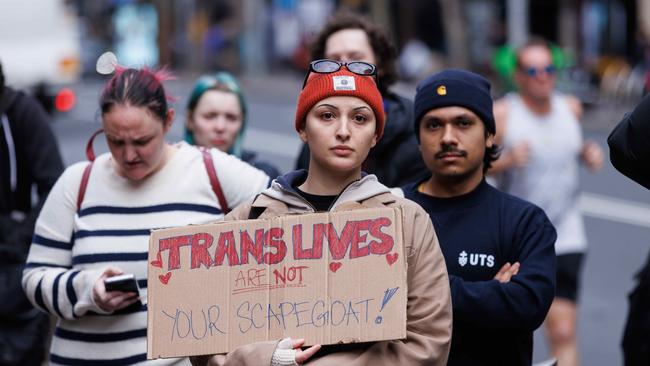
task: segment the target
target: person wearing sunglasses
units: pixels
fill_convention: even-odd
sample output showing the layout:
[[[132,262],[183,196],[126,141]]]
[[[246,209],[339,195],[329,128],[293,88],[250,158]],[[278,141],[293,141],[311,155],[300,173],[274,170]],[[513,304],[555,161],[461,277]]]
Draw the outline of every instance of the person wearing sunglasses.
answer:
[[[184,140],[190,144],[196,145],[208,148],[215,148],[235,156],[266,173],[272,179],[280,175],[279,170],[271,163],[257,158],[257,154],[243,148],[244,135],[246,128],[246,117],[247,111],[245,97],[237,80],[230,74],[226,72],[219,72],[213,75],[203,75],[197,80],[188,100]]]
[[[417,147],[417,143],[412,127],[412,101],[402,97],[389,90],[390,86],[398,79],[395,65],[396,50],[383,30],[362,16],[342,11],[333,15],[320,33],[316,36],[311,48],[311,60],[328,59],[345,62],[356,61],[363,61],[377,66],[375,73],[379,89],[382,96],[383,109],[386,115],[386,126],[383,138],[371,150],[363,166],[365,171],[376,175],[380,182],[390,187],[397,187],[423,176],[427,172]],[[296,169],[306,169],[309,165],[309,149],[304,143],[296,162]]]
[[[557,257],[557,280],[556,295],[545,322],[546,331],[552,353],[560,365],[574,366],[579,364],[576,340],[576,307],[580,270],[587,245],[585,226],[578,206],[579,186],[579,162],[582,161],[592,172],[602,167],[603,151],[596,142],[584,141],[579,121],[582,115],[582,106],[577,98],[557,92],[555,86],[557,76],[548,42],[542,39],[534,38],[520,48],[517,53],[517,68],[513,76],[519,92],[509,94],[495,103],[494,111],[497,124],[496,143],[503,147],[502,155],[493,165],[491,170],[500,189],[538,205],[544,210],[558,231],[558,237],[555,246]]]
[[[385,129],[385,117],[380,93],[372,76],[374,67],[322,60],[314,62],[298,98],[295,121],[295,127],[300,139],[310,147],[309,169],[293,171],[274,180],[270,188],[229,214],[225,220],[236,219],[271,218],[280,215],[390,207],[400,208],[402,212],[402,223],[407,264],[407,280],[406,339],[339,345],[312,346],[302,351],[302,334],[294,334],[299,339],[255,343],[238,348],[226,355],[191,357],[193,365],[293,365],[305,363],[312,366],[339,365],[357,366],[368,365],[428,365],[439,366],[446,365],[450,345],[452,320],[450,291],[446,267],[431,220],[423,209],[413,202],[394,195],[373,175],[362,172],[362,165],[371,148],[381,139]]]

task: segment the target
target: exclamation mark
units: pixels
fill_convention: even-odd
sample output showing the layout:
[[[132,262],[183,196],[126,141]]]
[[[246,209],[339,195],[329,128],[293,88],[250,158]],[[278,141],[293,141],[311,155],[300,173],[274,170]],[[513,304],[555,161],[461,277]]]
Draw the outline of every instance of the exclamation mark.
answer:
[[[381,312],[390,299],[393,297],[399,288],[400,287],[395,287],[397,288],[390,288],[385,291],[383,299],[381,305],[380,312]],[[375,320],[375,324],[381,324],[383,319],[381,315],[378,315]]]

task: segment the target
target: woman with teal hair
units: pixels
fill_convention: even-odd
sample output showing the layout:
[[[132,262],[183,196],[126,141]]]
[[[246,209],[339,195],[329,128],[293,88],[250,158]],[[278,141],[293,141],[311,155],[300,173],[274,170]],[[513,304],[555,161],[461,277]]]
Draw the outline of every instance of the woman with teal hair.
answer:
[[[212,75],[203,75],[197,81],[188,100],[187,111],[187,121],[185,127],[185,141],[191,144],[211,148],[213,147],[233,155],[263,171],[272,178],[278,177],[279,173],[278,169],[268,162],[259,160],[254,152],[243,149],[243,139],[246,126],[246,106],[245,99],[240,86],[236,79],[230,73],[220,72]]]

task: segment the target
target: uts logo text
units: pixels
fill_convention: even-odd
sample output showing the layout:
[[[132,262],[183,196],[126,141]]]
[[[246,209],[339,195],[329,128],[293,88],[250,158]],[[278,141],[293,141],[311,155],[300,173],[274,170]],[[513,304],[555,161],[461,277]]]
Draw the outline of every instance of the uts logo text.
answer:
[[[490,267],[494,267],[494,257],[495,256],[481,253],[471,253],[468,255],[467,251],[462,251],[459,256],[458,260],[459,266],[463,267],[468,264],[471,266]]]

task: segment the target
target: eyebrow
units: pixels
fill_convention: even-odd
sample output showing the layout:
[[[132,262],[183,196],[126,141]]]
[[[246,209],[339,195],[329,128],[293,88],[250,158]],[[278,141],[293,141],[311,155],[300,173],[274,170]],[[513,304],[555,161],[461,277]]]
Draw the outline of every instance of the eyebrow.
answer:
[[[333,108],[338,110],[339,108],[333,105],[325,103],[321,104],[316,105],[316,107],[328,107]]]
[[[155,137],[155,134],[151,135],[146,135],[134,138],[134,141],[138,141],[147,140]]]
[[[467,113],[463,113],[453,117],[453,119],[457,120],[458,119],[462,119],[473,120],[475,117],[472,115]]]
[[[155,134],[150,134],[148,135],[144,135],[140,136],[130,139],[132,141],[140,141],[149,139],[155,137]],[[113,140],[118,140],[122,141],[125,140],[124,138],[107,133],[105,133],[106,137]]]
[[[323,107],[328,107],[333,108],[339,110],[339,107],[326,103],[322,103],[324,104],[319,104],[314,108]],[[370,110],[372,109],[367,106],[359,106],[352,109],[355,110],[366,109]]]
[[[473,115],[466,113],[462,113],[457,115],[456,115],[449,118],[437,116],[436,115],[432,116],[424,117],[426,121],[444,121],[451,120],[449,121],[464,120],[473,120],[476,118],[481,118],[477,116],[475,118]]]

